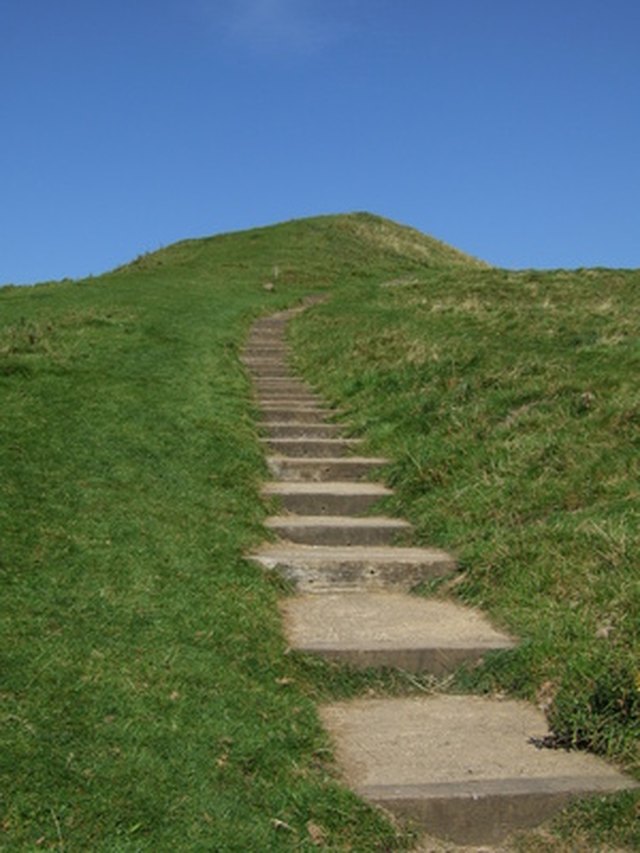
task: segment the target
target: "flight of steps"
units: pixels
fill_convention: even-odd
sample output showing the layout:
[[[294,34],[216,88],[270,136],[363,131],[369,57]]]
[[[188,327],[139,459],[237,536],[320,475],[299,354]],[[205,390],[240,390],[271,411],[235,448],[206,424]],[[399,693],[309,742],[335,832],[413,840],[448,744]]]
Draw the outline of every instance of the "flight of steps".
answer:
[[[251,375],[262,415],[261,428],[272,480],[263,487],[265,499],[275,499],[281,509],[265,523],[279,537],[248,557],[267,570],[276,571],[296,584],[297,594],[283,601],[282,612],[289,644],[293,649],[358,667],[395,667],[414,673],[445,675],[463,663],[474,663],[489,651],[512,648],[514,640],[494,629],[480,612],[453,603],[409,594],[418,583],[456,572],[455,560],[440,549],[411,547],[409,523],[376,513],[376,506],[391,490],[369,479],[388,460],[362,456],[360,440],[343,438],[329,408],[289,367],[285,331],[287,322],[301,307],[260,319],[253,327],[242,359]],[[332,736],[345,781],[365,799],[422,824],[428,833],[465,845],[499,842],[512,830],[537,824],[577,795],[604,793],[634,786],[634,782],[591,755],[538,749],[531,740],[548,734],[545,719],[537,709],[520,702],[472,696],[428,695],[416,698],[365,699],[334,703],[320,709],[321,718]]]

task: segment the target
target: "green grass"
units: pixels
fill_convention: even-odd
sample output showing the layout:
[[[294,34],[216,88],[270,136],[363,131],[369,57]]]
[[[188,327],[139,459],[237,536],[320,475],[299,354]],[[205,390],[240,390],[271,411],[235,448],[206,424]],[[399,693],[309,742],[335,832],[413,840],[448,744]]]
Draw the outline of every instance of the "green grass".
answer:
[[[338,287],[331,302],[295,321],[293,335],[301,367],[320,389],[346,410],[354,433],[367,437],[370,449],[394,459],[386,479],[397,491],[388,508],[414,522],[417,541],[451,549],[459,558],[461,570],[455,580],[427,590],[429,594],[449,595],[486,609],[497,623],[521,639],[518,650],[493,656],[484,667],[461,673],[452,687],[459,690],[502,691],[537,702],[547,708],[558,745],[588,749],[608,757],[640,778],[640,581],[638,576],[640,451],[640,341],[636,332],[640,306],[640,272],[605,270],[519,272],[452,267]],[[620,797],[601,820],[591,820],[591,807],[573,812],[573,836],[636,848],[640,845],[637,797]]]
[[[252,319],[329,287],[335,298],[296,323],[295,337],[305,368],[329,394],[351,406],[354,427],[396,460],[388,474],[398,493],[392,506],[415,521],[421,540],[456,549],[464,568],[459,584],[439,591],[481,604],[524,639],[520,650],[459,678],[456,687],[555,697],[552,716],[558,733],[634,767],[637,736],[638,587],[632,559],[637,549],[638,350],[632,323],[637,306],[638,273],[512,274],[494,270],[428,237],[366,214],[319,218],[171,246],[97,279],[0,290],[0,573],[3,614],[0,642],[0,850],[389,850],[410,847],[412,835],[398,831],[339,784],[314,702],[372,691],[396,695],[438,686],[400,673],[359,674],[287,653],[276,605],[286,586],[243,560],[242,554],[264,537],[260,482],[266,477],[248,385],[238,357]],[[620,798],[596,811],[572,812],[553,838],[598,839],[634,847],[633,801]]]
[[[177,245],[96,280],[0,290],[0,578],[3,610],[0,699],[1,849],[128,850],[214,849],[219,850],[314,849],[319,838],[335,849],[401,847],[405,844],[385,820],[337,784],[312,699],[319,672],[298,683],[302,671],[286,652],[277,610],[278,585],[242,559],[243,552],[263,538],[259,482],[266,476],[247,381],[237,356],[251,320],[320,287],[333,268],[354,268],[343,262],[327,262],[326,249],[316,244],[335,223],[321,221]],[[261,287],[280,267],[274,295]]]

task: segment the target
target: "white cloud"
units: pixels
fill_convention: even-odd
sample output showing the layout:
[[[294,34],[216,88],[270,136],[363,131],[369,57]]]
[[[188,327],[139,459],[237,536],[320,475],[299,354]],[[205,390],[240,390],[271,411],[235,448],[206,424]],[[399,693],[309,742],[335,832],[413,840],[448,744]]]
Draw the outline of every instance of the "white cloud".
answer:
[[[204,0],[203,5],[211,21],[212,17],[217,26],[221,26],[228,37],[251,48],[269,53],[282,51],[288,53],[311,53],[316,52],[342,39],[351,30],[347,22],[339,12],[340,6],[329,0]]]

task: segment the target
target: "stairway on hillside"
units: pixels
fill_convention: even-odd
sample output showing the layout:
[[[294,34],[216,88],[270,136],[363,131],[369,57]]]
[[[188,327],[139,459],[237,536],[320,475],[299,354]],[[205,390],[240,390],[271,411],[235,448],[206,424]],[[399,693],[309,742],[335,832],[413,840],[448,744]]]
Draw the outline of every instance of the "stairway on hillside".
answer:
[[[296,584],[297,593],[283,601],[282,614],[290,647],[357,667],[395,667],[411,672],[444,676],[463,663],[474,663],[491,651],[512,648],[515,640],[494,629],[481,613],[454,603],[411,595],[411,589],[421,582],[456,572],[455,559],[439,549],[411,547],[409,523],[375,513],[377,503],[391,491],[369,478],[388,461],[361,455],[360,440],[343,438],[330,408],[289,368],[285,331],[288,320],[304,308],[295,308],[255,322],[242,359],[252,377],[262,415],[261,428],[273,480],[264,486],[264,496],[278,499],[282,512],[266,521],[279,540],[263,546],[249,557],[267,570],[275,570]],[[422,825],[428,833],[462,844],[498,843],[512,830],[537,825],[576,796],[601,794],[637,786],[633,781],[590,754],[539,749],[532,742],[548,734],[544,715],[526,703],[503,699],[442,694],[407,698],[363,699],[329,704],[320,709],[321,718],[334,741],[335,753],[347,784],[365,799]]]

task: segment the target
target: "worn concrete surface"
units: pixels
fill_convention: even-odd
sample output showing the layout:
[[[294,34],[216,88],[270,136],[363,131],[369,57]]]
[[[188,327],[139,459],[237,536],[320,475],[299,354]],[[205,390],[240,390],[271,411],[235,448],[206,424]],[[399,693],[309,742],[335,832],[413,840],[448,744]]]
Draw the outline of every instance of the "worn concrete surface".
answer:
[[[447,602],[420,599],[399,592],[430,576],[456,570],[453,558],[439,551],[396,546],[412,528],[405,522],[380,516],[360,518],[337,514],[364,511],[364,505],[348,505],[334,490],[329,506],[327,486],[340,481],[342,490],[365,478],[372,468],[385,462],[356,456],[361,440],[317,437],[338,431],[325,423],[332,415],[308,384],[294,376],[283,331],[289,318],[304,309],[299,308],[257,321],[242,359],[253,377],[256,399],[263,412],[263,445],[270,450],[269,467],[281,484],[289,510],[299,514],[271,517],[265,524],[286,541],[261,547],[249,558],[294,580],[303,594],[286,600],[281,607],[291,646],[363,665],[390,665],[439,673],[496,647],[509,647],[513,642],[493,629],[480,614]],[[502,840],[515,829],[536,825],[574,797],[607,792],[636,784],[592,756],[538,749],[528,739],[548,733],[543,715],[527,704],[470,696],[435,696],[407,699],[359,700],[323,706],[320,713],[336,744],[336,756],[347,783],[362,796],[397,815],[419,821],[429,833],[419,851],[507,851]],[[290,489],[295,483],[319,488]],[[280,492],[273,484],[265,490],[272,495]]]
[[[340,427],[334,424],[318,423],[297,423],[293,422],[277,423],[272,422],[262,426],[263,433],[269,437],[276,438],[323,438],[338,437],[340,433]]]
[[[391,490],[377,483],[329,481],[325,482],[294,482],[272,481],[263,485],[262,492],[265,496],[278,498],[285,509],[289,512],[304,515],[361,515],[373,507],[379,500],[392,494]]]
[[[278,571],[283,577],[296,583],[300,592],[316,594],[339,591],[409,590],[419,583],[454,572],[456,568],[455,560],[447,553],[438,549],[385,546],[312,546],[281,543],[264,545],[248,557],[266,569]]]
[[[526,703],[473,696],[443,696],[419,698],[358,700],[327,705],[320,709],[321,719],[333,737],[338,761],[348,784],[367,799],[422,823],[430,833],[461,843],[497,843],[514,829],[538,824],[575,796],[611,792],[638,785],[601,760],[590,754],[536,748],[529,740],[549,733],[543,713]]]
[[[476,662],[489,650],[512,648],[514,644],[510,638],[493,628],[485,617],[477,611],[445,601],[439,601],[397,592],[356,592],[349,594],[303,595],[287,599],[281,603],[286,635],[292,648],[342,661],[358,667],[377,666],[392,666],[412,672],[427,672],[439,676],[451,671],[464,662]]]
[[[296,481],[358,480],[363,479],[376,469],[386,464],[389,460],[379,457],[362,457],[354,456],[339,458],[302,458],[293,459],[288,457],[272,455],[267,458],[268,466],[274,477],[281,480]]]
[[[347,439],[341,438],[309,440],[305,438],[293,439],[262,438],[263,443],[274,453],[290,457],[311,457],[316,458],[323,457],[334,458],[352,452],[362,445],[362,439]]]
[[[274,516],[266,519],[265,525],[285,539],[294,542],[312,545],[391,545],[398,537],[411,531],[411,526],[408,522],[383,516],[377,516],[370,518],[351,518],[343,516],[309,516],[292,515],[288,516]]]

